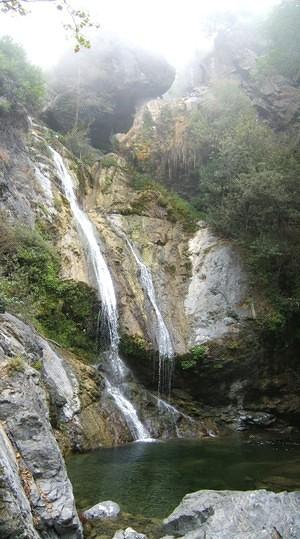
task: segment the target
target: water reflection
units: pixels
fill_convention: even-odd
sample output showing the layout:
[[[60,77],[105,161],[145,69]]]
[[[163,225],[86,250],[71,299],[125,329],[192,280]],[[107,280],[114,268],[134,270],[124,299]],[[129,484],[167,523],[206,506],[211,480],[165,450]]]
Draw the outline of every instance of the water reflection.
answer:
[[[269,488],[273,490],[293,490],[300,489],[300,446],[296,444],[279,443],[267,444],[247,443],[242,437],[234,436],[229,439],[197,441],[175,440],[157,443],[146,443],[138,442],[121,447],[109,449],[101,449],[85,455],[72,456],[67,463],[79,507],[84,508],[106,499],[111,499],[119,503],[123,511],[150,517],[165,517],[178,503],[186,493],[202,489],[222,489],[245,490],[255,488]]]

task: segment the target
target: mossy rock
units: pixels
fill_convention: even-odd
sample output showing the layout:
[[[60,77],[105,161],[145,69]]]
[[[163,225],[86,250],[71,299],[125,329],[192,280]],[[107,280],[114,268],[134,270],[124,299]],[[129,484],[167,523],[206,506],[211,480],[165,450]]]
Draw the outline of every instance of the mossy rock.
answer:
[[[125,335],[123,334],[121,338],[120,345],[120,350],[122,354],[126,357],[130,357],[134,359],[140,360],[147,361],[153,360],[154,354],[151,343],[147,342],[144,338],[138,335]]]

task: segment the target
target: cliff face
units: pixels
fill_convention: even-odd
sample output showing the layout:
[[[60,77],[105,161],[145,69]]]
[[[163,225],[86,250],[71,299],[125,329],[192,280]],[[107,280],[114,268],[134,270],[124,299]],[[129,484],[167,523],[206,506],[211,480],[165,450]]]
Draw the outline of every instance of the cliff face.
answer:
[[[154,187],[140,191],[134,188],[133,173],[125,160],[111,154],[109,168],[104,161],[95,167],[92,173],[94,179],[92,188],[88,189],[85,203],[91,218],[96,225],[105,244],[108,259],[115,278],[120,307],[120,320],[123,333],[142,337],[155,346],[155,333],[156,325],[155,314],[149,302],[149,298],[142,282],[138,265],[128,245],[128,241],[135,246],[141,259],[151,271],[158,304],[172,336],[176,353],[183,354],[192,346],[238,331],[240,321],[249,315],[249,310],[244,303],[246,295],[246,277],[237,254],[231,247],[214,236],[203,222],[196,225],[197,233],[187,230],[184,218],[176,219],[164,197]]]
[[[0,405],[1,437],[1,459],[5,502],[1,508],[1,531],[6,536],[19,525],[29,537],[49,536],[54,537],[81,537],[81,529],[76,512],[71,486],[66,473],[61,451],[82,450],[131,440],[126,422],[111,400],[105,397],[102,375],[94,368],[86,365],[73,355],[49,343],[29,325],[9,314],[2,314],[0,342],[1,377]],[[91,172],[94,179],[91,186],[87,183],[81,186],[83,203],[98,229],[105,247],[104,251],[113,273],[121,310],[121,328],[128,335],[140,335],[155,348],[156,327],[153,313],[148,316],[149,305],[128,246],[126,238],[134,241],[141,252],[149,252],[148,262],[155,275],[155,285],[163,297],[160,306],[168,321],[177,349],[184,351],[187,346],[188,323],[184,313],[184,298],[188,288],[185,280],[189,272],[187,248],[189,236],[183,232],[182,225],[168,221],[165,209],[157,203],[157,194],[150,194],[141,215],[133,213],[127,221],[128,196],[134,198],[127,173],[120,178],[120,169],[115,175],[115,167],[100,166]],[[9,226],[18,226],[22,221],[31,229],[37,228],[50,234],[51,241],[61,258],[61,279],[73,279],[94,285],[93,276],[88,266],[81,239],[71,216],[48,145],[48,132],[29,123],[23,117],[22,124],[6,126],[10,137],[3,137],[2,146],[2,209]],[[131,381],[132,392],[139,395],[139,409],[155,436],[166,436],[170,427],[167,408],[158,412],[155,397],[149,403],[149,394]],[[170,272],[175,276],[179,266],[178,287],[184,292],[174,300],[171,287],[166,289]],[[178,311],[173,320],[169,313],[176,301],[181,301],[182,313]],[[73,172],[76,184],[76,163],[66,151],[65,158]],[[111,186],[104,195],[98,184],[99,175]],[[117,207],[119,203],[120,214],[111,216],[110,205]],[[174,267],[160,270],[161,266],[167,266],[173,259]],[[119,202],[122,184],[124,201]],[[181,429],[185,429],[183,415],[181,419]],[[52,137],[50,144],[57,145],[57,141]],[[26,314],[20,309],[20,314],[26,318]],[[19,314],[14,302],[14,311]]]
[[[202,91],[206,89],[213,83],[220,80],[235,81],[246,91],[257,110],[260,117],[265,120],[277,131],[289,131],[296,132],[299,126],[299,99],[300,91],[298,85],[272,70],[265,73],[260,67],[260,63],[267,51],[267,42],[263,32],[249,24],[238,24],[217,33],[211,52],[206,55],[196,54],[194,59],[185,69],[184,75],[179,73],[178,78],[171,90],[171,95],[189,95],[194,98],[199,97]]]
[[[82,175],[76,161],[47,130],[26,125],[10,131],[18,153],[11,150],[9,161],[2,162],[7,188],[2,198],[2,205],[12,221],[17,222],[26,214],[28,223],[51,231],[51,240],[55,245],[61,260],[61,278],[84,282],[93,287],[94,277],[82,247],[82,242],[75,225],[48,147],[48,139],[63,154],[80,193],[81,203],[98,230],[103,252],[113,276],[119,310],[121,335],[125,343],[124,352],[137,377],[152,390],[152,356],[158,348],[158,336],[157,315],[141,276],[141,269],[131,249],[151,272],[157,304],[170,333],[175,353],[182,357],[196,346],[206,346],[208,355],[201,369],[201,363],[183,371],[178,360],[175,375],[175,388],[185,392],[182,406],[189,406],[188,395],[205,405],[206,399],[209,406],[214,405],[207,377],[214,380],[213,387],[220,387],[225,382],[226,390],[218,405],[233,407],[233,416],[238,402],[243,402],[243,387],[248,386],[247,408],[254,407],[253,395],[260,390],[264,396],[257,409],[263,410],[265,406],[275,411],[274,404],[266,404],[270,398],[269,389],[259,378],[263,368],[263,381],[269,378],[268,367],[257,360],[254,364],[258,375],[253,378],[253,354],[249,348],[246,360],[243,348],[244,331],[251,328],[251,320],[255,313],[247,286],[247,278],[238,254],[229,242],[216,237],[203,222],[193,223],[156,184],[138,185],[137,174],[130,162],[116,154],[110,154],[101,159],[89,172]],[[82,405],[83,428],[75,443],[65,441],[67,446],[84,448],[126,440],[129,433],[117,414],[115,414],[116,429],[111,432],[105,425],[105,414],[101,416],[101,381],[98,385],[93,382],[94,371],[73,360],[77,380],[88,388],[79,392]],[[146,105],[158,125],[170,105],[160,100]],[[135,138],[142,127],[140,114],[133,128],[120,144],[135,148]],[[178,123],[190,110],[190,100],[180,100],[174,107]],[[279,374],[282,399],[281,407],[285,415],[286,381]],[[143,359],[138,360],[131,357],[130,346],[138,343]],[[222,360],[222,368],[216,369],[214,343]],[[158,128],[155,132],[155,145],[159,143]],[[8,146],[12,147],[12,138],[8,138],[7,147],[3,146],[8,152]],[[242,364],[248,374],[241,376]],[[241,364],[236,364],[240,353]],[[18,194],[14,189],[18,182]]]

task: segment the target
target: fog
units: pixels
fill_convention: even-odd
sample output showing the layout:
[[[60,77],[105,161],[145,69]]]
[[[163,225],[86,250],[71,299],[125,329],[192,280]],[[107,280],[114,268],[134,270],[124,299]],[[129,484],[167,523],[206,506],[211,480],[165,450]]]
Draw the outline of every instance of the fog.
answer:
[[[111,31],[128,41],[163,55],[175,66],[179,66],[183,64],[189,59],[196,48],[209,48],[210,41],[205,33],[204,26],[205,20],[215,12],[223,12],[232,11],[236,13],[243,13],[244,17],[263,16],[277,0],[213,0],[206,2],[199,0],[117,0],[103,1],[87,0],[83,1],[71,0],[72,5],[83,8],[90,11],[94,21],[100,24],[99,32],[104,31]],[[55,7],[43,2],[30,5],[30,13],[24,17],[1,14],[0,34],[5,35],[9,34],[26,49],[29,59],[45,68],[50,67],[56,63],[64,52],[72,47],[72,41],[66,37],[62,24],[62,15]]]

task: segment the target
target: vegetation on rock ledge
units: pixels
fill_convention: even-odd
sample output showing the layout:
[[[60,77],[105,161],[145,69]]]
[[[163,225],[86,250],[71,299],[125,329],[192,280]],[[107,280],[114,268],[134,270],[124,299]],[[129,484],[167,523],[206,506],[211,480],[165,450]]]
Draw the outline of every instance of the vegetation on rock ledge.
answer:
[[[73,351],[87,358],[92,358],[96,352],[95,341],[99,305],[94,291],[84,283],[61,279],[59,258],[50,242],[46,241],[37,230],[7,225],[3,219],[1,223],[0,242],[0,300],[13,313],[32,323],[41,333]]]
[[[162,184],[146,175],[135,172],[133,175],[133,187],[141,194],[138,198],[132,205],[134,210],[142,213],[149,201],[149,195],[152,193],[156,195],[156,201],[157,205],[165,209],[168,219],[173,222],[180,221],[187,232],[194,232],[197,228],[197,221],[200,219],[201,215],[191,204],[176,193],[169,190]]]
[[[141,360],[152,360],[154,356],[154,352],[151,348],[151,346],[145,339],[138,335],[133,336],[124,334],[121,338],[120,345],[120,351],[125,357],[129,357],[133,359]]]

